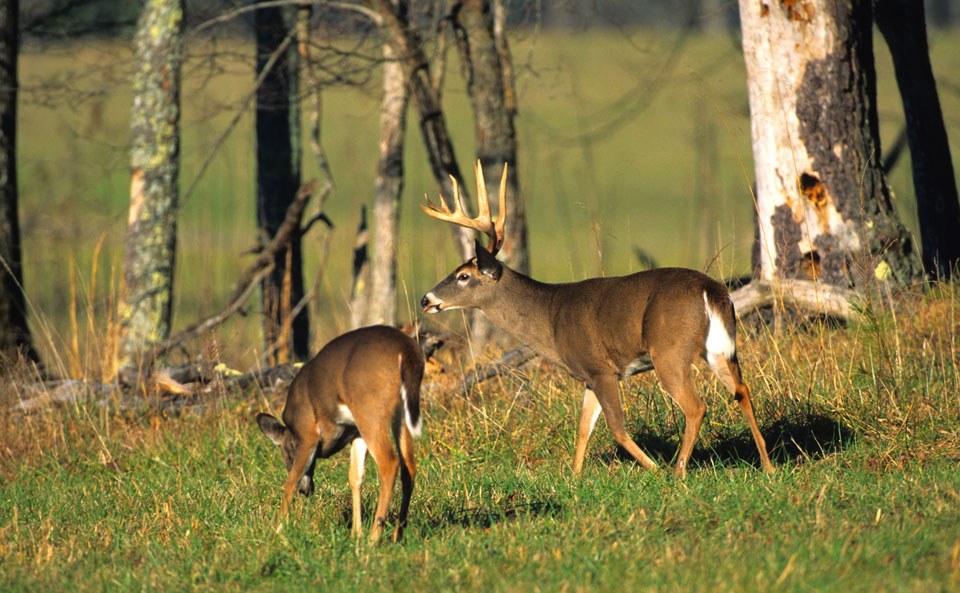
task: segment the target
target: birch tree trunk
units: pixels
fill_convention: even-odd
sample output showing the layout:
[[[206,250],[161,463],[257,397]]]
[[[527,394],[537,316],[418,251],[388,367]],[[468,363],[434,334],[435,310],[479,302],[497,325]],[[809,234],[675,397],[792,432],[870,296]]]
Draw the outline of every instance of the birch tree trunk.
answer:
[[[875,0],[877,24],[890,50],[904,110],[918,214],[924,268],[932,278],[949,279],[960,262],[960,207],[947,134],[929,56],[923,3],[910,0]]]
[[[256,66],[258,74],[268,69],[256,96],[257,213],[258,227],[265,241],[274,236],[282,223],[301,183],[300,109],[297,100],[299,91],[298,54],[291,33],[295,23],[295,9],[291,7],[266,6],[255,10]],[[294,319],[289,319],[292,308],[302,299],[304,293],[301,240],[297,236],[291,241],[288,251],[275,257],[273,271],[261,284],[261,296],[264,315],[264,334],[267,349],[275,348],[274,363],[286,362],[291,354],[299,360],[305,360],[310,356],[308,308],[304,307]]]
[[[399,218],[399,203],[403,187],[404,164],[403,155],[405,120],[409,96],[407,81],[404,70],[389,44],[384,44],[384,50],[383,97],[380,122],[380,152],[375,185],[376,194],[372,217],[373,235],[373,251],[369,271],[369,288],[364,296],[366,303],[362,325],[381,324],[396,325],[396,302],[397,231]]]
[[[739,5],[750,103],[760,247],[758,267],[760,279],[773,282],[777,277],[814,278],[833,285],[862,284],[870,274],[882,279],[891,275],[902,283],[917,280],[922,273],[912,240],[897,217],[879,164],[880,155],[872,40],[872,15],[870,1],[799,0],[792,2],[741,0]]]
[[[387,44],[391,45],[393,53],[398,57],[405,76],[409,81],[410,92],[419,114],[419,125],[433,174],[445,203],[452,209],[454,205],[452,177],[457,180],[465,203],[470,203],[469,186],[465,183],[456,159],[441,101],[439,88],[435,85],[421,38],[408,21],[408,0],[369,0],[382,19],[381,25]],[[471,230],[460,227],[453,228],[459,255],[463,260],[473,256],[473,245],[474,235]]]
[[[524,274],[530,274],[526,223],[522,197],[519,190],[519,172],[517,168],[517,146],[514,120],[516,108],[511,65],[507,41],[503,31],[505,12],[501,4],[492,0],[465,0],[451,6],[451,19],[460,53],[462,69],[473,113],[475,128],[475,151],[483,169],[488,195],[497,196],[504,165],[508,167],[506,194],[506,212],[496,214],[506,217],[505,236],[500,256],[512,268]],[[482,344],[492,340],[497,332],[490,322],[482,315],[474,315],[471,324],[471,333],[474,340]]]
[[[178,203],[180,120],[179,106],[183,4],[182,0],[149,0],[143,7],[135,38],[134,99],[131,120],[132,145],[131,152],[132,180],[124,262],[124,293],[120,308],[119,366],[136,368],[138,354],[169,337],[176,248],[176,226]]]

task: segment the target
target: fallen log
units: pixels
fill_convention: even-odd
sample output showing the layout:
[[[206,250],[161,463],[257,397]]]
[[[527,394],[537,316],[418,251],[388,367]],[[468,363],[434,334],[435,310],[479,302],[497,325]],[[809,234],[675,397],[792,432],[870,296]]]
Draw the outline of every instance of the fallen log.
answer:
[[[782,306],[818,314],[854,321],[861,319],[861,313],[853,306],[859,297],[857,292],[846,288],[809,280],[783,279],[775,283],[756,280],[730,293],[737,313],[741,315],[766,306]]]

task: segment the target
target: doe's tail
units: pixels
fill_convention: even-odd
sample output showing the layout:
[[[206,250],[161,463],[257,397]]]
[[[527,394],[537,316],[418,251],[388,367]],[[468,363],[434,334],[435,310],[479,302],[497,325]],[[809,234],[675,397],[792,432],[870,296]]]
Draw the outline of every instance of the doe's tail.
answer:
[[[417,353],[416,364],[404,365],[403,357],[407,354],[401,354],[400,366],[401,378],[400,396],[404,407],[404,420],[412,436],[419,437],[422,432],[422,419],[420,411],[420,390],[424,367],[423,357]]]

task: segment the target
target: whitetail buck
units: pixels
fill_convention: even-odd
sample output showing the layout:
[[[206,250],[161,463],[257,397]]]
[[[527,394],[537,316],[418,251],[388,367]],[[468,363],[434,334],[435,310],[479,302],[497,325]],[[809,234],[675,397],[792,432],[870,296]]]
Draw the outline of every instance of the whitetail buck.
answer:
[[[479,216],[471,219],[464,212],[458,187],[454,184],[455,211],[433,206],[429,200],[421,207],[429,216],[488,234],[488,250],[475,241],[476,257],[460,266],[421,299],[424,312],[431,313],[460,308],[478,308],[496,325],[586,384],[579,425],[573,467],[576,474],[582,469],[587,443],[601,411],[615,439],[647,470],[658,467],[626,433],[619,380],[654,367],[664,388],[681,407],[686,421],[675,472],[683,476],[705,413],[705,405],[692,384],[692,364],[702,356],[737,401],[748,422],[765,470],[774,471],[751,406],[750,391],[742,379],[736,352],[736,321],[733,304],[725,286],[698,271],[680,268],[656,269],[621,277],[597,278],[565,284],[544,284],[512,270],[495,258],[504,238],[506,165],[501,179],[498,220],[493,224],[480,164],[476,165]]]
[[[401,477],[402,499],[393,540],[399,540],[404,530],[416,473],[413,439],[421,430],[419,400],[424,364],[422,351],[415,341],[399,330],[385,326],[372,326],[351,331],[332,340],[311,360],[304,365],[290,384],[281,422],[268,413],[257,414],[257,421],[262,432],[279,446],[288,472],[280,513],[282,520],[296,488],[305,497],[313,492],[313,477],[316,457],[326,458],[351,444],[349,482],[352,493],[354,536],[361,537],[360,491],[366,454],[369,450],[377,465],[380,477],[380,492],[370,537],[371,542],[378,540],[382,532],[399,465]]]

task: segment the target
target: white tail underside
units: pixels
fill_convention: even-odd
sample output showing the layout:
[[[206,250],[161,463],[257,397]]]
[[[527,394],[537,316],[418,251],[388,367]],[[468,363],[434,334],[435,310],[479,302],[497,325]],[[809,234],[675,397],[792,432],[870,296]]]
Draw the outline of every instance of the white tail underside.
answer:
[[[720,360],[730,360],[736,355],[736,346],[735,337],[729,334],[721,318],[713,310],[708,300],[706,291],[703,295],[705,308],[709,323],[707,335],[705,342],[706,358],[709,365],[716,371],[715,365]]]
[[[412,436],[417,437],[421,436],[422,424],[422,417],[418,418],[418,422],[414,424],[411,418],[407,400],[406,386],[401,386],[400,390],[400,394],[403,404],[405,422]]]

